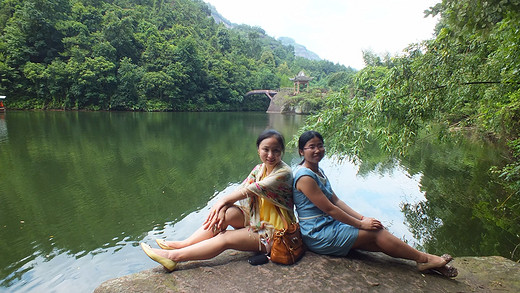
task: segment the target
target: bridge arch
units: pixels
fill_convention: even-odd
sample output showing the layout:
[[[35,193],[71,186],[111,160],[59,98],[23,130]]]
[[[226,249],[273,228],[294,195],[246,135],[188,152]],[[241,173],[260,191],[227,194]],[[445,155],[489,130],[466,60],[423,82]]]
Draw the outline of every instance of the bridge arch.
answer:
[[[263,94],[267,95],[267,97],[271,100],[273,100],[274,97],[278,92],[274,90],[252,90],[245,94],[245,98],[246,97],[250,95],[257,94]]]
[[[278,94],[278,91],[274,90],[254,90],[247,92],[245,95],[245,97],[256,94],[264,94],[270,99],[270,103],[266,113],[281,113],[281,105],[278,104],[280,103],[275,101],[278,100],[274,97]]]

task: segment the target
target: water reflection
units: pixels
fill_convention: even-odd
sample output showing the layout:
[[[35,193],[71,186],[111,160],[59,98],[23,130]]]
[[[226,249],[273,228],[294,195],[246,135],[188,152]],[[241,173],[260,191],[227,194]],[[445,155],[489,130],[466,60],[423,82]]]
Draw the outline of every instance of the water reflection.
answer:
[[[361,214],[379,219],[390,232],[411,245],[416,246],[420,244],[409,230],[402,212],[401,207],[403,203],[415,204],[424,199],[424,195],[419,186],[420,174],[411,177],[404,169],[399,166],[394,165],[394,167],[383,172],[368,172],[361,177],[359,173],[359,167],[351,163],[345,161],[339,162],[335,159],[327,158],[320,163],[331,183],[333,189],[339,198]]]
[[[421,240],[423,249],[438,254],[448,251],[456,256],[475,256],[500,255],[518,261],[520,258],[519,253],[514,254],[515,249],[520,245],[520,227],[518,223],[520,216],[520,198],[511,198],[494,179],[490,170],[491,166],[500,166],[505,164],[506,152],[495,144],[466,137],[459,137],[441,142],[433,139],[425,139],[410,152],[402,162],[410,174],[422,174],[420,183],[426,197],[417,204],[410,203],[404,204],[403,211],[415,237]]]
[[[3,142],[7,141],[8,139],[7,125],[6,120],[5,113],[0,112],[0,144]]]
[[[441,141],[437,135],[429,135],[421,137],[416,145],[411,147],[406,154],[398,159],[386,155],[370,144],[361,154],[360,174],[368,174],[374,171],[378,172],[392,170],[398,164],[411,176],[417,178],[420,189],[424,197],[417,202],[403,201],[402,211],[417,246],[422,250],[437,254],[448,252],[455,256],[480,256],[499,255],[518,261],[520,257],[520,252],[515,252],[520,245],[520,227],[518,223],[520,216],[520,199],[509,194],[498,184],[495,175],[491,171],[492,166],[502,166],[506,164],[508,155],[504,147],[474,134],[463,133],[452,137],[444,137]]]

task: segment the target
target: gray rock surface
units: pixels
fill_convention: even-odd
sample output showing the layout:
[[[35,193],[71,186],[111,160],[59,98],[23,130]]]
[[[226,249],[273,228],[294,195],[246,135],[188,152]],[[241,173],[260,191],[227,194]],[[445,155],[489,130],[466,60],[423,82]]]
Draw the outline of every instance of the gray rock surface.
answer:
[[[109,292],[276,292],[520,292],[520,264],[502,257],[458,257],[451,263],[458,268],[459,274],[456,278],[450,279],[434,274],[421,273],[416,270],[414,262],[389,257],[381,253],[353,252],[347,257],[332,257],[319,255],[309,252],[295,265],[287,266],[270,263],[258,266],[251,266],[246,260],[252,253],[228,251],[211,260],[181,263],[174,272],[169,273],[160,266],[152,269],[104,282],[94,292],[98,293]],[[152,261],[146,257],[143,252],[143,261]]]

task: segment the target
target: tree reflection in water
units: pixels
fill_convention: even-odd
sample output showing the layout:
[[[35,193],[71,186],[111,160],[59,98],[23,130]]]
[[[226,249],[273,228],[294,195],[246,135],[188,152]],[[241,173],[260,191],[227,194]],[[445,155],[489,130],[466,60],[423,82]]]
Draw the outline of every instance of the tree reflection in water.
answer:
[[[503,166],[506,162],[504,148],[485,140],[462,136],[441,141],[432,136],[419,140],[418,144],[409,149],[408,153],[398,161],[412,175],[421,174],[420,185],[426,199],[416,203],[403,203],[402,210],[415,238],[419,240],[423,249],[431,253],[440,254],[448,251],[455,256],[476,256],[499,255],[518,261],[520,257],[520,252],[513,252],[520,242],[520,225],[519,227],[520,206],[518,198],[509,198],[505,190],[494,180],[495,176],[489,169],[493,166]],[[371,169],[376,165],[368,163],[365,169]],[[386,158],[387,163],[393,160]]]

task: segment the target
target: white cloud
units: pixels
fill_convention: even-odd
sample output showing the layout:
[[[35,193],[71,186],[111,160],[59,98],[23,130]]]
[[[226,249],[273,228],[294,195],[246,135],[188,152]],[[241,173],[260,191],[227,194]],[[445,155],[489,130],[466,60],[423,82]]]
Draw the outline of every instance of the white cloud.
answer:
[[[309,50],[314,52],[324,59],[359,69],[363,67],[362,50],[370,49],[377,53],[399,53],[407,46],[412,43],[431,38],[436,21],[430,17],[425,19],[423,11],[440,1],[434,0],[366,0],[362,1],[344,0],[302,0],[298,1],[290,0],[279,1],[271,0],[258,1],[246,0],[205,0],[215,7],[220,14],[232,22],[240,24],[246,24],[263,28],[267,34],[276,38],[283,36],[292,38],[298,43],[305,46]]]

